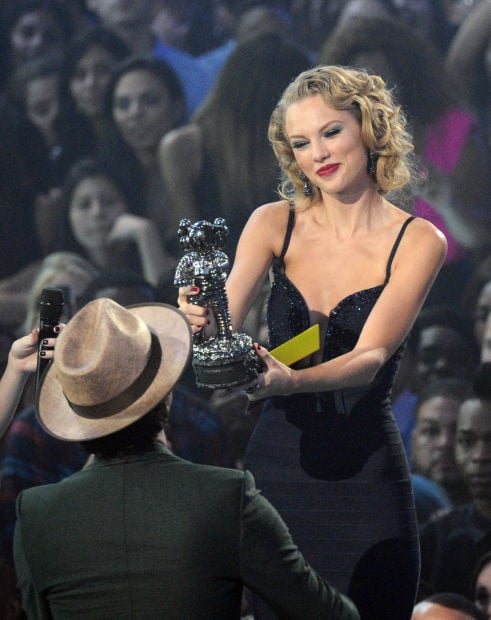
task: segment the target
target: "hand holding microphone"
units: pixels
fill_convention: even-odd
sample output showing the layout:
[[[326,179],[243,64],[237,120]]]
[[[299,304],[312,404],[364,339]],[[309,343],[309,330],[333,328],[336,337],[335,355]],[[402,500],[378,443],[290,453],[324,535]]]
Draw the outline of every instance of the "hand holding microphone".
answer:
[[[45,339],[56,338],[58,334],[57,325],[58,327],[63,312],[64,302],[63,290],[61,288],[47,287],[42,290],[39,304],[40,310],[38,357],[36,377],[36,388],[38,387],[43,373],[49,363],[49,359],[44,359],[43,351],[46,347],[43,343]]]

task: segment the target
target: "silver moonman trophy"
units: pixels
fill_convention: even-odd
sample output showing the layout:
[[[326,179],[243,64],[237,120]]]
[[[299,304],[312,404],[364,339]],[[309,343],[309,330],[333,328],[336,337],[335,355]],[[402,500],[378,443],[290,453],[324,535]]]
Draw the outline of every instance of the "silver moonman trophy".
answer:
[[[200,331],[193,336],[192,366],[194,370],[197,386],[215,389],[235,387],[252,381],[261,371],[260,361],[254,350],[251,337],[245,334],[232,331],[228,301],[225,285],[229,264],[228,258],[223,250],[228,232],[224,218],[216,218],[213,223],[205,220],[192,223],[187,219],[182,219],[179,224],[178,235],[180,243],[185,253],[176,268],[174,282],[177,287],[190,286],[197,286],[200,290],[199,294],[190,297],[191,303],[212,309],[217,327],[216,336],[206,339]]]

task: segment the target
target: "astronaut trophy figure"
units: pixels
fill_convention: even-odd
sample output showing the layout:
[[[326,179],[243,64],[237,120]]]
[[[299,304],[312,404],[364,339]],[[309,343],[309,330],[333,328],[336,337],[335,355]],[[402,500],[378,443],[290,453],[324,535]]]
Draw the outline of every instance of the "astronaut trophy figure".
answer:
[[[248,382],[257,377],[260,371],[260,362],[253,348],[251,337],[243,333],[233,332],[231,322],[225,285],[229,264],[224,248],[228,230],[224,218],[216,218],[213,223],[205,220],[192,223],[187,219],[182,219],[179,224],[178,235],[180,243],[185,253],[179,262],[175,272],[174,283],[177,287],[190,286],[197,286],[200,290],[199,294],[191,297],[191,302],[211,309],[215,317],[217,328],[217,335],[205,340],[200,331],[193,336],[192,362],[197,386],[215,389],[234,387]]]

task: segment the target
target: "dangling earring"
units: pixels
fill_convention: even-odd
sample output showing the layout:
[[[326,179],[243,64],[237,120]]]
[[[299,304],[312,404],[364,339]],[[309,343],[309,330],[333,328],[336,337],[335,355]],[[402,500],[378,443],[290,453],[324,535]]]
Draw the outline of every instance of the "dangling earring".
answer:
[[[303,195],[307,197],[313,196],[312,195],[313,191],[309,181],[303,171],[301,172],[300,173],[300,178],[303,183]]]
[[[371,151],[368,151],[367,172],[370,177],[375,181],[377,181],[377,164],[378,156],[375,152]]]

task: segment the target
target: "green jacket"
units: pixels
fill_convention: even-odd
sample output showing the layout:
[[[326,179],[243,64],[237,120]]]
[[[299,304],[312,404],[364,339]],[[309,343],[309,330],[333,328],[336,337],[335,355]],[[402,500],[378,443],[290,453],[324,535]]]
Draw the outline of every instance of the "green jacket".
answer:
[[[317,619],[355,620],[359,617],[352,604],[323,581],[306,563],[294,544],[284,523],[271,505],[256,489],[252,476],[248,472],[193,464],[174,456],[160,444],[143,455],[108,461],[96,460],[92,465],[58,483],[29,489],[18,496],[14,552],[19,584],[28,618],[82,620],[231,620],[240,618],[241,591],[244,584],[262,596],[281,618],[302,620]]]

